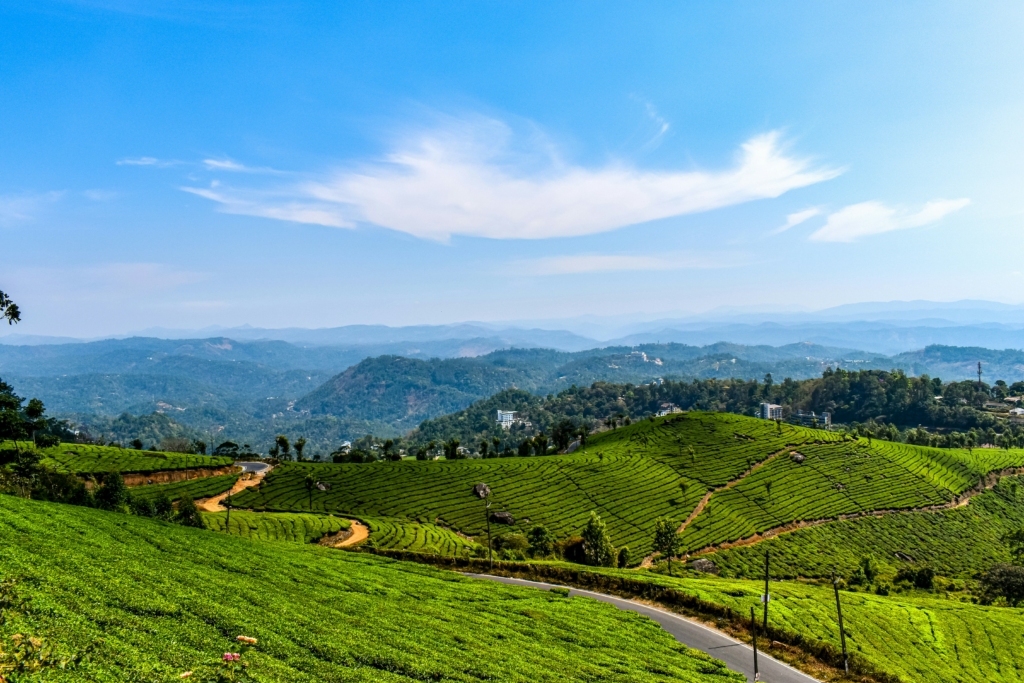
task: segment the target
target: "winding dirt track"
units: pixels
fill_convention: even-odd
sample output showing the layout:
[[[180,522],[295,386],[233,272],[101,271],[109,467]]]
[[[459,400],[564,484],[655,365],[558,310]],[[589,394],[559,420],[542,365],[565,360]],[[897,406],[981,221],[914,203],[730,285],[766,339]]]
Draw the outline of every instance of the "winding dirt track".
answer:
[[[230,495],[233,495],[247,488],[258,485],[264,477],[272,468],[269,467],[254,473],[247,473],[234,484],[230,490],[219,495],[204,499],[197,500],[196,505],[199,510],[207,512],[218,512],[227,510],[221,503]]]

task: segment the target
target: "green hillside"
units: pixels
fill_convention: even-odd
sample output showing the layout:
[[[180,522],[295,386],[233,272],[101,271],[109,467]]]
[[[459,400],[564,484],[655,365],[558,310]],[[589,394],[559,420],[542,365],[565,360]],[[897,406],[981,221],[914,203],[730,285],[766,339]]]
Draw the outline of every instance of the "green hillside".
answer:
[[[327,534],[332,534],[350,528],[350,521],[335,517],[297,513],[255,513],[242,510],[232,510],[230,514],[230,526],[226,528],[228,521],[228,512],[202,513],[208,529],[220,532],[226,531],[232,535],[263,541],[286,541],[298,543],[309,543],[318,540]]]
[[[442,681],[507,681],[511,682],[600,681],[628,683],[742,681],[707,656],[686,649],[649,620],[594,601],[468,579],[428,567],[307,545],[260,542],[113,513],[0,496],[0,576],[16,579],[16,593],[31,600],[23,611],[8,609],[0,634],[6,648],[14,633],[31,634],[62,658],[88,655],[76,669],[51,671],[45,680],[75,682],[172,681],[188,670],[204,681],[225,652],[239,651],[238,635],[256,638],[259,644],[243,655],[257,681],[291,683]]]
[[[1024,644],[1018,636],[1024,620],[1024,609],[984,606],[960,601],[959,594],[912,590],[884,597],[866,592],[841,591],[841,598],[848,650],[880,671],[897,676],[907,683],[1016,683],[1024,679]],[[780,581],[771,583],[769,624],[800,635],[810,641],[823,640],[838,650],[841,645],[832,586]],[[760,597],[765,590],[762,581],[698,576],[675,578],[646,571],[595,569],[586,571],[677,590],[681,593],[733,609],[745,616],[753,605],[761,615]]]
[[[235,483],[241,475],[224,475],[220,476],[207,477],[163,484],[156,484],[133,487],[131,491],[132,497],[150,500],[155,500],[162,496],[166,496],[173,501],[179,499],[187,493],[191,498],[196,499],[214,496],[229,490]]]
[[[999,482],[993,489],[971,499],[967,506],[946,510],[927,512],[908,512],[840,521],[801,529],[766,540],[753,546],[742,546],[703,555],[718,565],[724,573],[736,576],[757,576],[763,569],[764,550],[771,549],[773,575],[781,577],[826,577],[833,571],[844,576],[852,575],[864,557],[870,557],[884,575],[895,574],[900,568],[926,566],[947,577],[969,578],[999,563],[1008,563],[1012,559],[1004,537],[1024,526],[1024,493],[1020,477],[1010,477]]]
[[[400,518],[425,523],[436,523],[475,537],[485,529],[485,516],[481,501],[471,495],[471,486],[483,481],[492,488],[493,509],[512,512],[521,531],[540,522],[561,538],[577,533],[594,509],[604,518],[615,545],[628,545],[636,556],[650,551],[655,519],[663,516],[682,523],[710,491],[706,507],[682,533],[686,546],[692,550],[743,538],[790,523],[869,511],[908,509],[947,505],[991,471],[1024,464],[1024,451],[991,449],[960,450],[936,449],[846,438],[836,434],[721,413],[688,413],[645,421],[592,437],[584,451],[562,456],[360,464],[283,464],[268,476],[262,487],[239,493],[236,504],[254,509],[325,512],[342,515]],[[331,484],[328,491],[306,489],[306,475]]]
[[[81,474],[116,472],[129,473],[143,473],[170,470],[231,466],[233,462],[232,458],[135,450],[115,447],[83,444],[61,444],[52,448],[40,449],[44,457],[43,463],[59,471]]]

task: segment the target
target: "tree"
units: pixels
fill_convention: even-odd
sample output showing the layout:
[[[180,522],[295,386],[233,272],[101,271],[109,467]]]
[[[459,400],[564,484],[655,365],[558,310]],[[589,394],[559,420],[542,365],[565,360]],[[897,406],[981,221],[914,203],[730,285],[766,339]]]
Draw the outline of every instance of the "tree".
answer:
[[[518,445],[518,457],[526,457],[530,456],[532,445],[532,441],[529,439],[525,439]]]
[[[103,483],[96,492],[95,497],[97,506],[103,509],[115,511],[123,511],[128,504],[130,495],[123,478],[120,473],[116,472],[108,473],[104,478]]]
[[[534,436],[533,443],[534,453],[538,456],[546,455],[548,448],[548,437],[542,432]]]
[[[205,529],[206,525],[194,501],[190,495],[185,493],[179,501],[177,514],[175,516],[175,521],[181,525],[186,526]]]
[[[161,519],[168,520],[172,518],[174,512],[173,507],[173,503],[166,493],[164,493],[157,497],[154,503],[156,516]]]
[[[617,567],[620,568],[627,568],[629,564],[630,560],[630,550],[628,546],[624,546],[618,550]]]
[[[196,453],[206,456],[207,446],[206,442],[198,440],[193,443],[193,447]]]
[[[667,519],[659,517],[655,522],[654,543],[653,543],[655,550],[668,560],[669,575],[672,576],[672,559],[678,552],[680,540],[677,531],[677,525]]]
[[[552,430],[552,439],[558,451],[563,451],[567,449],[577,431],[576,425],[570,419],[562,419]]]
[[[20,308],[2,291],[0,291],[0,320],[6,319],[9,325],[20,322]]]
[[[995,566],[983,575],[981,579],[985,597],[992,600],[1002,596],[1011,607],[1016,607],[1019,603],[1024,602],[1024,567],[1014,565],[1000,564]]]
[[[131,445],[134,450],[144,450],[144,445],[142,440],[138,438],[132,439]]]
[[[290,446],[288,438],[284,435],[279,435],[275,437],[275,445],[282,460],[290,460]]]
[[[300,438],[296,440],[294,444],[294,448],[296,455],[297,460],[301,461],[303,458],[303,452],[306,445],[307,441],[304,437],[300,437]]]
[[[581,425],[577,431],[577,436],[579,440],[581,449],[586,447],[586,446],[589,435],[589,428],[585,425]]]
[[[873,558],[869,556],[865,556],[860,561],[860,569],[868,583],[873,583],[878,573],[878,568]]]
[[[382,453],[384,461],[396,461],[401,459],[400,455],[396,452],[393,452],[394,446],[394,441],[391,439],[386,439],[382,445]]]
[[[1020,563],[1024,558],[1024,529],[1020,529],[1008,535],[1005,540],[1009,543],[1011,555],[1016,563]],[[1015,484],[1017,482],[1011,482]]]
[[[592,566],[614,566],[616,558],[615,550],[607,534],[606,525],[597,514],[596,511],[592,511],[588,522],[582,531],[584,562]]]
[[[537,524],[532,527],[527,534],[527,538],[529,542],[529,547],[531,556],[538,557],[545,557],[551,554],[554,545],[555,539],[554,535],[543,525]]]
[[[308,494],[309,500],[309,511],[312,512],[312,492],[316,485],[316,480],[312,473],[307,473],[304,479],[304,484]]]
[[[213,451],[213,455],[218,456],[237,457],[239,454],[239,447],[237,443],[230,441],[225,441],[218,445]]]
[[[444,444],[444,453],[446,458],[450,460],[461,459],[465,457],[463,453],[460,453],[459,448],[461,442],[457,439],[452,439]]]
[[[489,447],[490,445],[488,441],[484,440],[479,443],[479,451],[482,458],[488,458]]]

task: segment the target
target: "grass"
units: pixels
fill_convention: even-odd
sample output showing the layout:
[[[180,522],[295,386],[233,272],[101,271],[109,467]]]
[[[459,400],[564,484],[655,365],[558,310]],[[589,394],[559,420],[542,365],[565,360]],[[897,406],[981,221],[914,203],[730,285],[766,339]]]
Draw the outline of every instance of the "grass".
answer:
[[[614,544],[629,546],[635,558],[650,553],[655,519],[663,516],[681,523],[710,491],[710,503],[682,535],[686,548],[694,550],[740,539],[790,523],[882,509],[911,509],[948,504],[991,471],[1024,464],[1024,450],[945,450],[845,438],[838,434],[721,413],[686,413],[643,422],[594,436],[583,453],[533,458],[356,464],[282,464],[269,475],[262,487],[239,493],[237,504],[256,509],[317,512],[438,524],[473,537],[483,532],[485,517],[481,501],[470,494],[473,485],[483,481],[492,488],[492,510],[507,510],[515,515],[519,532],[539,522],[561,538],[579,532],[594,509],[603,517]],[[304,482],[307,474],[332,485],[329,490],[308,492]],[[795,452],[806,457],[800,464],[790,456]]]
[[[130,492],[135,497],[154,500],[162,495],[166,495],[173,501],[180,499],[186,493],[194,499],[214,496],[229,490],[236,483],[241,475],[235,474],[200,478],[164,484],[156,484],[133,487]]]
[[[18,590],[32,601],[24,614],[11,614],[0,634],[32,633],[64,655],[92,649],[90,658],[77,671],[53,671],[46,680],[86,682],[168,681],[236,649],[235,636],[243,634],[260,640],[254,651],[246,655],[257,681],[299,683],[440,681],[451,682],[498,681],[521,682],[592,681],[655,683],[674,681],[706,683],[743,680],[707,656],[684,648],[650,620],[595,601],[474,580],[430,567],[308,545],[266,543],[120,514],[0,495],[0,576],[19,577]]]
[[[351,525],[348,520],[327,516],[298,513],[258,513],[241,510],[232,510],[230,516],[230,527],[226,530],[232,535],[263,541],[284,541],[296,543],[312,543],[326,535],[349,529]],[[227,512],[202,513],[208,528],[213,531],[224,532],[228,516]]]
[[[44,457],[44,463],[60,471],[82,474],[117,472],[126,473],[141,473],[202,467],[220,467],[232,465],[233,459],[226,457],[203,456],[189,454],[142,451],[114,447],[78,444],[61,444],[54,447],[40,450]]]

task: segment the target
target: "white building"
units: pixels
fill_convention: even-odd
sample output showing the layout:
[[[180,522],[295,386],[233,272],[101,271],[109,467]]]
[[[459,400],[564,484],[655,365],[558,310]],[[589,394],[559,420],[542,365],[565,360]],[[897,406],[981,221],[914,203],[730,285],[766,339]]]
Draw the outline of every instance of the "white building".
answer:
[[[783,409],[780,405],[768,403],[760,403],[760,418],[768,420],[779,420],[783,419]]]
[[[497,412],[497,424],[508,431],[516,421],[516,411],[506,411],[498,409]]]
[[[678,406],[673,403],[662,403],[661,408],[657,414],[659,416],[665,416],[671,414],[684,412]]]

